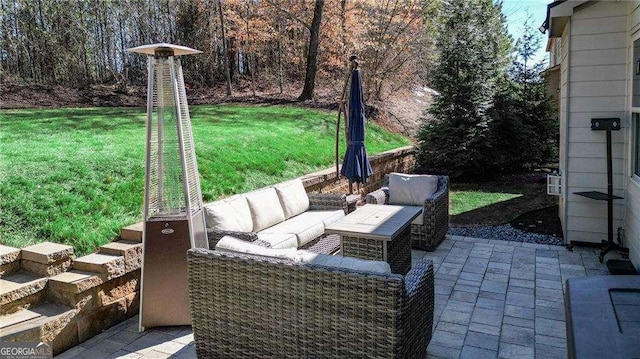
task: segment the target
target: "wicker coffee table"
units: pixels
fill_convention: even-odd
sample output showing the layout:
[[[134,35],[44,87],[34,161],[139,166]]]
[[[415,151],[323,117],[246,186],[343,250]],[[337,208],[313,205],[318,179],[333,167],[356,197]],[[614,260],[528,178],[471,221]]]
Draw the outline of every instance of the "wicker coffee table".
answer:
[[[325,234],[337,234],[341,236],[341,249],[342,255],[365,259],[387,261],[394,273],[406,274],[411,266],[411,255],[410,224],[422,211],[422,207],[416,206],[404,206],[367,204],[325,228]]]

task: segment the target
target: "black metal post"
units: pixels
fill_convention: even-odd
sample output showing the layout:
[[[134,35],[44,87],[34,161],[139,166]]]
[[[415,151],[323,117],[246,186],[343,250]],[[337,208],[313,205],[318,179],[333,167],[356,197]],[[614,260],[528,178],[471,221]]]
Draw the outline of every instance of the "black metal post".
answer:
[[[611,132],[620,130],[620,118],[593,118],[591,121],[591,130],[598,131],[606,131],[606,137],[607,183],[607,194],[596,191],[574,192],[574,194],[597,200],[603,200],[607,201],[607,239],[602,241],[604,247],[598,256],[601,263],[606,255],[610,250],[620,250],[622,251],[627,250],[621,246],[620,238],[617,239],[619,243],[615,243],[613,237],[613,199],[624,199],[613,194],[613,180],[612,157],[612,136]]]
[[[613,245],[613,195],[612,170],[612,147],[611,130],[607,130],[606,133],[607,159],[607,192],[608,196],[607,203],[607,232],[608,230],[607,237],[608,245],[611,246]]]

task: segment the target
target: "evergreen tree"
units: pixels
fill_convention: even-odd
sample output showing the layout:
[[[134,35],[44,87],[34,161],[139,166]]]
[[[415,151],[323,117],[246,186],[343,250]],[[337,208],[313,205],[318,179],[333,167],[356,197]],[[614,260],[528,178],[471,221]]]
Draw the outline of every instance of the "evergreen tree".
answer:
[[[493,101],[500,81],[506,69],[510,45],[510,39],[506,30],[505,19],[501,12],[501,3],[494,4],[492,0],[447,0],[433,10],[437,13],[435,17],[438,30],[435,35],[436,39],[437,63],[431,74],[431,86],[439,92],[427,114],[419,135],[420,145],[417,158],[417,167],[423,171],[445,173],[454,176],[483,173],[491,166],[491,129]]]
[[[555,135],[557,134],[557,122],[553,117],[553,110],[550,100],[547,98],[544,81],[539,74],[545,67],[544,60],[535,62],[534,56],[540,47],[540,36],[533,27],[530,16],[525,23],[522,36],[517,40],[512,63],[500,84],[494,100],[492,139],[493,146],[492,150],[493,156],[496,160],[496,169],[511,172],[530,168],[550,160],[556,153]]]

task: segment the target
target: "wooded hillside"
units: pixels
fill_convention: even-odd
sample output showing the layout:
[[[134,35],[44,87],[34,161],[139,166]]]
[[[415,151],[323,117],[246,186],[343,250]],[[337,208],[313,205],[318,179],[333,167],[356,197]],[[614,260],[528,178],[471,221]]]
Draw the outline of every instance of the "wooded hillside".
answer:
[[[183,64],[187,83],[208,86],[224,84],[229,77],[230,92],[239,84],[249,84],[253,90],[266,88],[283,89],[295,83],[303,87],[300,100],[312,97],[314,83],[339,89],[342,85],[347,69],[348,55],[359,54],[368,98],[379,99],[406,85],[421,82],[425,77],[430,59],[430,42],[425,30],[423,16],[425,1],[411,0],[183,0],[125,0],[111,1],[89,0],[0,0],[0,77],[1,81],[74,86],[86,86],[98,84],[118,84],[122,90],[129,84],[142,85],[146,80],[146,59],[142,56],[125,52],[126,48],[158,42],[167,42],[196,48],[204,52],[200,55],[183,57]]]

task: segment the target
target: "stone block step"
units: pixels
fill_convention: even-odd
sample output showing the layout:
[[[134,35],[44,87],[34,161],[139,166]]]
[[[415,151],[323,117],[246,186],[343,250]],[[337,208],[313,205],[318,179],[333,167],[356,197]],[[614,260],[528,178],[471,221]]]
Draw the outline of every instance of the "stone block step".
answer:
[[[76,310],[60,305],[47,303],[4,316],[0,316],[0,342],[24,342],[29,341],[53,343],[53,353],[59,352],[61,348],[56,351],[57,346],[61,347],[66,346],[64,342],[66,337],[77,338],[77,326],[71,322],[76,314]]]
[[[135,242],[142,243],[142,237],[144,222],[140,222],[135,224],[122,228],[120,232],[120,237],[121,239]]]
[[[73,268],[76,270],[97,273],[107,279],[109,279],[121,276],[125,273],[124,256],[117,256],[94,253],[75,259],[73,263]]]
[[[48,277],[56,275],[64,272],[70,269],[72,265],[72,258],[68,258],[57,262],[46,264],[35,262],[28,260],[21,260],[20,265],[23,270],[32,273],[37,276]]]
[[[21,251],[20,249],[3,245],[0,245],[0,278],[7,276],[20,270],[20,265]]]
[[[0,245],[0,265],[2,265],[14,262],[19,260],[20,258],[21,253],[20,249],[3,245]]]
[[[76,270],[72,270],[49,278],[49,287],[53,293],[66,292],[73,294],[77,294],[102,284],[107,281],[99,275],[93,272],[88,272]]]
[[[15,306],[28,306],[32,304],[31,299],[36,300],[35,295],[43,291],[47,283],[48,278],[39,277],[29,273],[22,271],[0,279],[0,315],[6,314],[18,308]]]
[[[44,276],[49,277],[66,271],[71,267],[73,255],[73,249],[71,246],[48,242],[45,242],[26,247],[22,249],[21,258],[21,268],[38,276]]]
[[[73,249],[71,246],[48,242],[44,242],[38,244],[26,247],[22,249],[22,260],[26,260],[42,264],[50,264],[66,260],[72,258],[73,254]]]
[[[124,257],[125,269],[127,273],[140,268],[142,259],[142,244],[137,242],[124,240],[114,241],[99,248],[99,253],[102,254]]]

